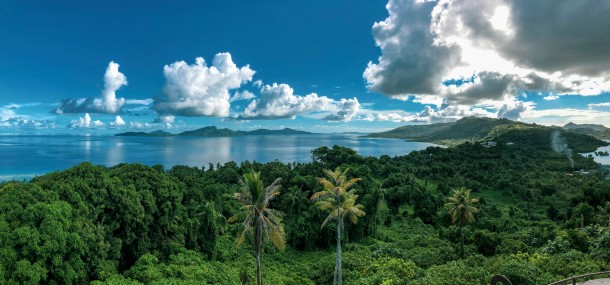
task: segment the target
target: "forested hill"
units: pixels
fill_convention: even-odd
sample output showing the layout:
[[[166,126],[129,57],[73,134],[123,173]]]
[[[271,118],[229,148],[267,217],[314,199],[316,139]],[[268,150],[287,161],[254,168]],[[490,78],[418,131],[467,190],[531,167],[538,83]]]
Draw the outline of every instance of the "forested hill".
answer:
[[[399,138],[449,145],[456,145],[464,142],[489,141],[516,142],[520,141],[524,143],[537,144],[544,145],[545,140],[550,145],[551,134],[555,131],[559,131],[566,139],[568,145],[578,152],[591,152],[595,150],[599,147],[608,145],[608,143],[587,135],[569,132],[559,127],[550,127],[513,121],[506,119],[502,119],[471,117],[466,117],[455,122],[424,125],[403,126],[389,131],[370,134],[366,137]]]
[[[569,123],[565,125],[564,124],[563,128],[572,132],[581,134],[585,134],[593,136],[600,139],[606,140],[610,140],[610,129],[602,125],[594,124],[579,124]]]
[[[165,136],[189,136],[212,137],[231,137],[236,136],[259,135],[284,135],[307,134],[311,134],[310,132],[302,131],[286,128],[278,130],[260,129],[249,131],[236,131],[226,128],[220,129],[214,126],[208,126],[195,130],[187,131],[177,134],[173,134],[160,130],[148,133],[144,132],[125,132],[116,134],[116,136],[148,136],[152,137]]]
[[[445,123],[441,123],[426,125],[413,125],[405,126],[384,132],[369,134],[369,137],[403,138],[421,141],[432,142],[446,140],[466,140],[481,139],[487,136],[495,126],[506,125],[523,124],[518,122],[514,122],[507,119],[479,118],[480,117],[466,117],[455,122]]]

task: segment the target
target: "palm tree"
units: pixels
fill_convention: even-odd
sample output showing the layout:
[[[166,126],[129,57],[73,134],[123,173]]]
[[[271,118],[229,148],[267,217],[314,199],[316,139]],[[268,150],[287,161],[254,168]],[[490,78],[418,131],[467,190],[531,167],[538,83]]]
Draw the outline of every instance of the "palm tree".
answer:
[[[280,191],[280,178],[276,179],[271,185],[264,187],[259,172],[253,172],[245,174],[241,180],[242,188],[242,192],[234,193],[234,198],[243,205],[240,212],[229,219],[229,222],[242,221],[243,229],[237,240],[238,247],[245,239],[247,234],[253,233],[253,243],[256,254],[257,280],[258,285],[262,285],[261,274],[261,250],[263,241],[270,240],[279,250],[284,250],[285,246],[285,237],[284,230],[280,217],[282,212],[269,208],[269,201],[279,195]]]
[[[297,217],[299,213],[300,214],[302,209],[307,207],[308,200],[307,197],[310,191],[302,191],[302,186],[299,188],[295,187],[291,187],[287,193],[283,195],[284,206],[292,211]]]
[[[372,218],[373,222],[372,226],[370,230],[376,237],[377,233],[377,229],[380,222],[380,213],[384,205],[386,204],[385,195],[387,193],[387,189],[380,187],[382,186],[378,183],[371,191],[373,208]]]
[[[609,201],[603,206],[597,206],[597,208],[599,212],[600,213],[596,215],[596,219],[599,224],[603,226],[610,226],[610,201]]]
[[[217,237],[224,232],[227,222],[226,218],[220,213],[216,209],[214,202],[207,202],[203,205],[201,205],[196,209],[201,211],[195,215],[201,217],[200,225],[204,229],[203,234],[202,243],[203,241],[204,250],[207,251],[208,257],[209,258],[215,261],[217,253]]]
[[[312,195],[311,200],[317,201],[316,204],[322,211],[330,211],[330,213],[324,221],[321,227],[322,229],[332,220],[336,220],[337,240],[337,252],[335,274],[333,284],[342,285],[341,252],[341,230],[343,227],[343,221],[347,216],[352,223],[357,223],[358,217],[364,216],[365,212],[361,209],[365,208],[361,204],[356,205],[357,195],[355,195],[354,190],[348,191],[355,183],[361,180],[361,178],[355,178],[348,180],[346,176],[349,167],[342,171],[338,166],[334,171],[323,169],[326,178],[318,178],[318,181],[322,184],[324,189]]]
[[[445,205],[451,218],[452,225],[457,221],[459,221],[460,232],[461,238],[461,256],[464,257],[464,237],[463,228],[466,222],[471,223],[475,220],[474,216],[479,210],[472,205],[478,202],[478,199],[470,198],[470,192],[471,190],[464,187],[459,188],[461,189],[455,189],[453,193],[447,200],[448,201]]]

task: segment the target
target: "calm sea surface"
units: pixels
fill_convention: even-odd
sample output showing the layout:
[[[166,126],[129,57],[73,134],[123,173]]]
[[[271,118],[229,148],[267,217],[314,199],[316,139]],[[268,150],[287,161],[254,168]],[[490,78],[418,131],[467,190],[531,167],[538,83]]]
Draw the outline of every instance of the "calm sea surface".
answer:
[[[356,135],[338,134],[313,134],[311,135],[265,136],[251,136],[212,138],[192,137],[125,137],[103,136],[0,136],[0,180],[29,178],[49,172],[65,169],[85,161],[100,165],[111,166],[121,163],[140,163],[148,165],[160,164],[168,168],[175,165],[206,166],[210,163],[224,163],[230,161],[241,162],[245,160],[263,162],[278,160],[284,162],[311,162],[311,150],[323,146],[339,145],[351,148],[364,156],[380,156],[385,154],[390,156],[405,155],[414,150],[421,150],[434,144],[407,141],[399,139],[360,138]]]
[[[587,156],[590,154],[592,155],[595,161],[601,164],[606,165],[610,165],[610,156],[599,156],[592,152],[593,153],[582,153],[582,155],[586,157]],[[610,152],[610,144],[609,146],[601,147],[596,150],[602,152],[606,151]],[[606,142],[610,142],[610,141],[606,141]]]

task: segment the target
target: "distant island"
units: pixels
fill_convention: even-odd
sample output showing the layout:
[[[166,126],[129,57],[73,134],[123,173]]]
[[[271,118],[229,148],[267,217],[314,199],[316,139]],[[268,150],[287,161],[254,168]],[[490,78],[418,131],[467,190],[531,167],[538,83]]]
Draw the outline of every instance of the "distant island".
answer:
[[[158,131],[148,132],[127,132],[115,134],[115,136],[141,136],[152,137],[152,136],[156,137],[173,136],[173,134],[160,130],[156,130]]]
[[[185,136],[210,137],[231,137],[240,136],[263,135],[285,135],[308,134],[312,134],[314,133],[286,128],[278,130],[260,129],[249,131],[236,131],[226,128],[220,129],[214,126],[208,126],[195,130],[187,131],[177,134],[173,134],[165,131],[159,130],[151,132],[126,132],[117,134],[114,136],[128,136],[151,137]]]
[[[605,127],[596,125],[596,130],[589,125],[585,128],[569,128],[575,124],[559,127],[551,127],[534,124],[530,124],[503,119],[499,119],[480,117],[466,117],[455,122],[424,125],[414,125],[404,126],[384,132],[368,134],[364,137],[385,138],[399,138],[451,146],[458,145],[465,142],[493,142],[539,144],[549,140],[553,131],[559,131],[571,148],[578,152],[592,152],[601,147],[609,144],[591,133]],[[582,131],[586,129],[588,132]]]

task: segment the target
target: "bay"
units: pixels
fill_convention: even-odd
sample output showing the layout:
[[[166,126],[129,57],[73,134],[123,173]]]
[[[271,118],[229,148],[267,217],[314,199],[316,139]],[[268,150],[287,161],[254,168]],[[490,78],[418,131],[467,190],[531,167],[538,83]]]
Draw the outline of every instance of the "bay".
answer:
[[[610,165],[610,156],[600,156],[595,154],[595,152],[590,152],[592,153],[582,153],[580,154],[586,157],[589,155],[591,155],[596,162],[603,165]],[[596,152],[602,152],[606,151],[610,152],[610,144],[609,146],[601,147],[596,150]],[[610,141],[607,140],[605,141],[610,143]]]
[[[168,169],[176,165],[184,165],[200,167],[218,163],[250,161],[267,162],[277,160],[284,162],[311,162],[311,150],[323,146],[339,145],[351,148],[364,156],[379,156],[384,155],[395,156],[408,154],[412,151],[424,149],[435,144],[405,141],[401,139],[363,138],[355,134],[309,134],[301,135],[251,136],[229,137],[126,137],[104,136],[74,136],[62,135],[34,136],[14,135],[0,136],[0,180],[25,179],[51,172],[65,169],[85,161],[98,165],[111,166],[121,163],[140,163],[148,165],[160,164]]]

